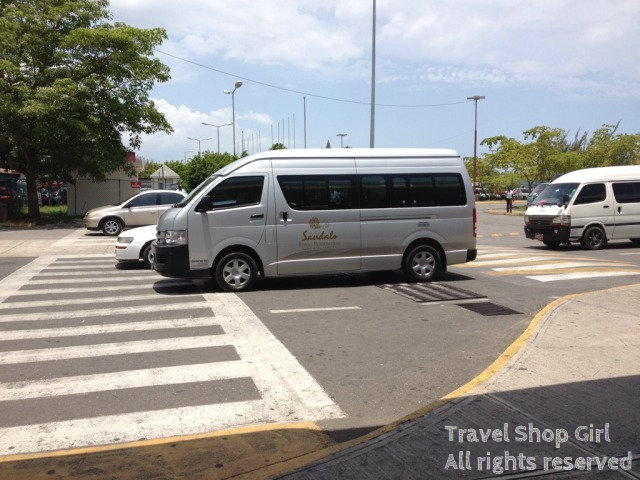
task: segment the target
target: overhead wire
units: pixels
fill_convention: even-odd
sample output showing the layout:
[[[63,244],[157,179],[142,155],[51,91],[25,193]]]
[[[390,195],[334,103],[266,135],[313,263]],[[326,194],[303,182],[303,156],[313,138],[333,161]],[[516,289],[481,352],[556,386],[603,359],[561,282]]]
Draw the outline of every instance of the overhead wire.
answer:
[[[291,93],[332,101],[363,105],[370,105],[370,102],[361,101],[321,95],[280,86],[227,72],[210,66],[169,53],[155,48],[155,51],[162,54],[181,61],[187,63],[225,75],[248,82],[267,87]],[[435,104],[389,104],[375,103],[375,106],[383,107],[406,108],[426,108],[448,106],[469,103],[465,100],[463,101]]]

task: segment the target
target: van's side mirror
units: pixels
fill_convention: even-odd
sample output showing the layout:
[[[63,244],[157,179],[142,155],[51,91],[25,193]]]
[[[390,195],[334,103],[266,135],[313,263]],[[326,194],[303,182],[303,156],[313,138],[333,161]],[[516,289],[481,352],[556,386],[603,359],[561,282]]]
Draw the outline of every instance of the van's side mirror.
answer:
[[[570,201],[570,199],[569,195],[565,194],[564,194],[562,198],[563,205],[566,206],[567,206]]]
[[[195,208],[195,212],[201,213],[213,210],[213,203],[211,197],[207,195],[203,197]]]

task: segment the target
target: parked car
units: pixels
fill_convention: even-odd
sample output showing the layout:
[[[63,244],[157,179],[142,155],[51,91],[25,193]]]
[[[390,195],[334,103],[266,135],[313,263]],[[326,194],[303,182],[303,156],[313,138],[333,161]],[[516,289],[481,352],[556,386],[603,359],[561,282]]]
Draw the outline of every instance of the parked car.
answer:
[[[539,183],[532,191],[527,197],[527,206],[529,206],[534,202],[537,197],[549,184],[547,183]]]
[[[136,262],[142,261],[147,268],[151,268],[152,261],[151,254],[151,243],[156,237],[156,225],[149,225],[128,230],[124,235],[118,236],[115,247],[115,252],[116,260],[121,263]]]
[[[125,228],[157,224],[160,215],[173,205],[181,201],[187,195],[183,192],[164,190],[150,190],[138,194],[116,205],[100,207],[88,211],[84,218],[84,226],[89,230],[102,231],[105,235],[116,236]]]

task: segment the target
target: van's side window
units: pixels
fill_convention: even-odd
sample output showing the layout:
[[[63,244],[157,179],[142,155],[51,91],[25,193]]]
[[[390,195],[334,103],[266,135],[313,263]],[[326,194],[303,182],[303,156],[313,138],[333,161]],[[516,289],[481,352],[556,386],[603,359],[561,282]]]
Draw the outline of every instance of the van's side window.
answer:
[[[574,205],[587,204],[599,202],[604,201],[606,197],[606,191],[604,183],[598,183],[596,184],[589,184],[584,186],[574,201]]]
[[[388,206],[386,175],[362,175],[360,178],[361,193],[360,200],[361,208],[387,208]]]
[[[466,205],[466,196],[463,181],[461,176],[457,174],[434,174],[435,194],[435,201],[437,206],[451,206]]]
[[[640,203],[640,182],[622,182],[620,183],[613,183],[613,189],[615,198],[618,203]]]
[[[299,176],[278,176],[277,179],[285,199],[290,207],[297,210],[312,210],[345,209],[356,208],[355,201],[355,177],[347,175],[303,175]]]
[[[216,186],[209,194],[214,208],[222,208],[237,207],[255,204],[259,204],[261,200],[264,181],[264,176],[240,176],[226,179]]]

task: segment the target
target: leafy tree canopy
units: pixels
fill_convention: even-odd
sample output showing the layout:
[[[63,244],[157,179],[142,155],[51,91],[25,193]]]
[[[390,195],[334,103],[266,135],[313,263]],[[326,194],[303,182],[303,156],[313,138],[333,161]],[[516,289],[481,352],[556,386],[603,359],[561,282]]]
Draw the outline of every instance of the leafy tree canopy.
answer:
[[[568,133],[563,129],[544,126],[537,126],[523,132],[525,142],[504,136],[495,136],[484,139],[480,144],[488,146],[489,152],[477,161],[477,169],[480,182],[514,185],[521,181],[529,183],[530,188],[534,181],[547,181],[556,175],[583,168],[606,166],[640,164],[640,134],[617,134],[618,125],[609,125],[605,124],[592,135],[589,140],[587,133],[577,133],[573,140],[569,140]]]
[[[169,68],[153,57],[153,49],[167,37],[162,28],[141,29],[109,21],[108,0],[0,0],[0,164],[23,171],[27,179],[29,212],[33,218],[39,215],[35,188],[37,179],[45,174],[67,180],[73,172],[100,180],[109,172],[127,167],[125,156],[127,150],[139,148],[142,134],[162,131],[171,132],[171,127],[147,95],[154,83],[169,80]],[[123,137],[128,139],[125,147]]]

